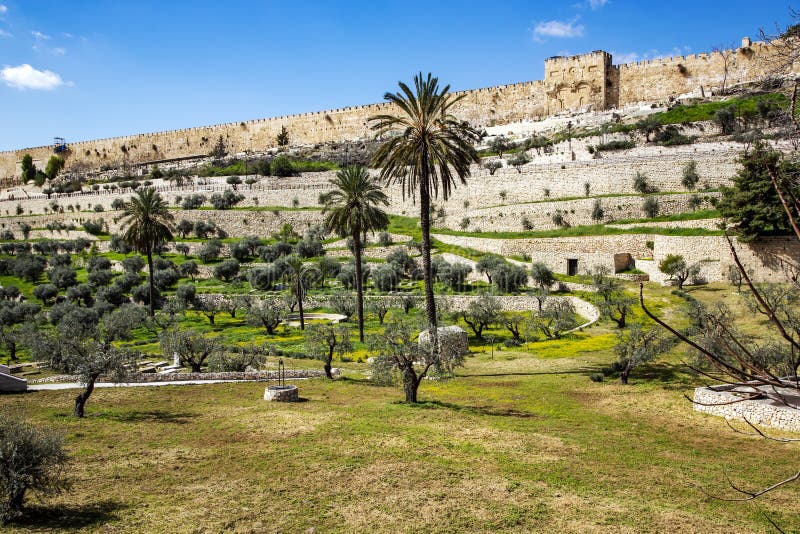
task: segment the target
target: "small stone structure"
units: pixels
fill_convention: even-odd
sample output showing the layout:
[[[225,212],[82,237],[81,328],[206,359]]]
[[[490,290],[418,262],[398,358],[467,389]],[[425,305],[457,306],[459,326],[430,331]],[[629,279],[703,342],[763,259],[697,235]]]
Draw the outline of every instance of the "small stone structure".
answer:
[[[449,353],[469,354],[468,333],[457,325],[451,325],[437,328],[440,343],[442,347],[446,347]],[[419,334],[419,344],[430,343],[430,335],[428,329]]]
[[[299,399],[297,386],[293,385],[270,385],[265,389],[264,400],[280,402],[297,402]]]
[[[9,367],[4,365],[0,365],[0,393],[15,393],[27,391],[27,380],[11,375]]]
[[[750,397],[755,391],[755,387],[744,384],[726,384],[717,386],[695,388],[694,396],[694,409],[700,412],[720,416],[727,419],[746,420],[755,425],[763,425],[789,431],[800,432],[800,398],[796,390],[787,388],[776,388],[777,392],[784,397],[787,403],[798,408],[793,408],[773,399],[765,397],[754,400],[739,400]],[[763,385],[760,389],[767,390]],[[773,392],[770,386],[769,393]]]

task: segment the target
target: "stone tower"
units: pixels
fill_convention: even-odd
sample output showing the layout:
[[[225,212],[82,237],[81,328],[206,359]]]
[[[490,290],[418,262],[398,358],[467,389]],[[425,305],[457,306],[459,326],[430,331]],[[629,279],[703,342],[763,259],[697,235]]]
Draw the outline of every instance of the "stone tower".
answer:
[[[602,51],[594,51],[587,54],[571,56],[555,56],[545,60],[545,76],[544,80],[546,99],[546,114],[552,114],[567,110],[589,109],[594,110],[602,110],[616,105],[614,93],[615,68],[612,64],[612,58],[609,53]]]

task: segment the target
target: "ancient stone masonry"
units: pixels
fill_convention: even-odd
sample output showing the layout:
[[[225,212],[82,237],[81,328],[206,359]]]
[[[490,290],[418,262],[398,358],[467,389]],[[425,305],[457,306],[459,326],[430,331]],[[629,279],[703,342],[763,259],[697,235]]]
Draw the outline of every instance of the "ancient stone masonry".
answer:
[[[463,96],[455,111],[457,116],[480,128],[526,120],[533,120],[564,111],[584,109],[597,110],[619,107],[639,102],[657,102],[687,94],[707,95],[721,89],[723,84],[727,87],[760,79],[774,64],[775,48],[767,43],[752,43],[746,38],[736,50],[658,59],[614,66],[610,53],[599,51],[568,57],[555,57],[545,60],[545,79],[459,92]],[[371,116],[392,111],[389,104],[381,103],[233,123],[70,143],[66,153],[67,169],[114,167],[147,164],[165,160],[207,156],[221,135],[229,152],[238,153],[248,150],[262,150],[276,146],[276,135],[286,126],[293,145],[362,140],[373,136],[367,121]],[[31,154],[37,166],[42,168],[53,151],[51,145],[0,152],[0,180],[11,180],[19,176],[19,164],[24,154]]]

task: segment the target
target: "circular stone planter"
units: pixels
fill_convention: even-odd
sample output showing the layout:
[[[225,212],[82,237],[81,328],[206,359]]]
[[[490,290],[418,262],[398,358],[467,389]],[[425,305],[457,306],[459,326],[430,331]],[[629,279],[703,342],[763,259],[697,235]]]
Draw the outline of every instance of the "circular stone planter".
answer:
[[[293,385],[273,385],[265,387],[264,400],[282,402],[297,402],[299,399],[297,386]]]

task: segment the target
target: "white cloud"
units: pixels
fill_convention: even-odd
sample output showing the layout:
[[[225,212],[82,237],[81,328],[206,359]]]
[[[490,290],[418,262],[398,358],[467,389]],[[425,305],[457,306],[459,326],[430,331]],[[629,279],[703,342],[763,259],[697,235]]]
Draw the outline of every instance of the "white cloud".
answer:
[[[608,3],[608,0],[588,0],[588,4],[591,9],[594,10],[600,9]]]
[[[570,21],[564,21],[552,20],[537,23],[533,31],[534,35],[534,40],[541,42],[543,37],[567,38],[582,37],[584,33],[584,26],[581,24],[576,24],[576,20]]]
[[[63,56],[66,55],[66,51],[64,48],[60,47],[57,47],[51,50],[51,52],[55,55],[59,56]]]
[[[31,35],[32,35],[38,40],[49,40],[51,36],[42,33],[38,31],[31,31]]]
[[[10,38],[14,36],[10,33],[2,29],[0,29],[0,38]]]
[[[0,70],[0,78],[10,87],[20,89],[51,90],[64,84],[64,82],[58,74],[48,70],[39,70],[28,64],[24,64],[14,67],[7,66]]]
[[[0,4],[0,15],[3,15],[7,13],[8,9],[6,5],[2,4]]]

